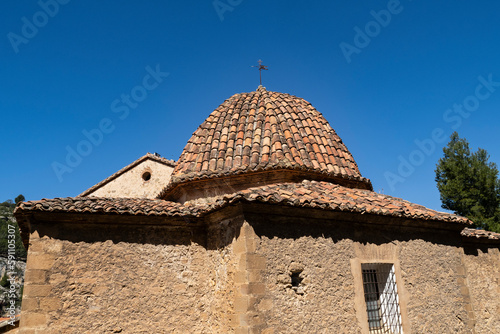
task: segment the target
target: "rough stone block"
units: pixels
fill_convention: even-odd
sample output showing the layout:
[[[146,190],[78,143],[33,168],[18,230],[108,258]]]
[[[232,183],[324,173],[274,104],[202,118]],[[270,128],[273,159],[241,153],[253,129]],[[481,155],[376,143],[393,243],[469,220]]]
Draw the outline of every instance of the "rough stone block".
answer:
[[[248,325],[248,318],[246,313],[242,313],[244,314],[239,314],[239,325],[242,327],[247,327]]]
[[[38,239],[32,239],[30,238],[29,254],[30,253],[36,254],[39,253],[43,253],[43,241],[42,241]]]
[[[248,297],[244,296],[240,296],[242,297],[236,297],[234,303],[234,311],[237,312],[246,312],[248,308]]]
[[[241,254],[246,252],[246,244],[244,238],[240,236],[237,241],[233,244],[233,252],[236,254]]]
[[[261,283],[251,283],[247,284],[243,284],[241,287],[241,293],[245,295],[250,294],[261,295],[265,294],[265,284]]]
[[[248,271],[248,278],[249,282],[262,282],[263,280],[262,270],[258,269],[259,270],[251,269],[249,270]]]
[[[247,257],[247,268],[250,269],[265,269],[266,267],[266,260],[263,256],[255,254],[248,254]]]
[[[23,298],[22,303],[22,308],[23,312],[26,311],[34,311],[38,309],[39,307],[39,303],[38,298]]]
[[[25,285],[24,290],[24,295],[29,298],[36,297],[44,297],[49,295],[52,287],[49,285]]]
[[[38,269],[27,269],[25,273],[25,280],[27,283],[34,284],[42,284],[46,282],[46,275],[47,271],[46,270]]]
[[[236,334],[249,334],[250,332],[249,333],[249,329],[246,325],[245,327],[240,327],[236,328],[235,333]]]
[[[46,315],[41,313],[37,313],[27,312],[23,314],[22,313],[21,322],[21,328],[40,327],[46,325]]]
[[[57,254],[58,254],[61,252],[62,248],[62,244],[60,241],[52,240],[48,240],[50,241],[45,241],[43,245],[43,248],[46,253]]]
[[[260,316],[258,312],[252,312],[252,313],[248,315],[248,321],[250,326],[257,326],[263,324],[263,320],[261,316]]]
[[[457,275],[463,276],[467,275],[466,274],[464,266],[458,266],[456,270],[457,271]]]
[[[252,253],[256,251],[257,245],[256,238],[254,237],[249,237],[245,239],[246,247],[247,252]]]
[[[248,283],[247,272],[245,271],[239,271],[237,272],[236,272],[234,277],[234,281],[236,284],[243,283]]]
[[[45,254],[33,254],[28,257],[27,268],[30,269],[51,269],[53,264],[54,264],[55,258],[53,255]]]
[[[23,328],[19,330],[19,334],[36,334],[36,333],[35,329],[27,328]]]
[[[232,327],[236,327],[240,325],[240,321],[239,314],[232,314],[229,316],[230,324]]]

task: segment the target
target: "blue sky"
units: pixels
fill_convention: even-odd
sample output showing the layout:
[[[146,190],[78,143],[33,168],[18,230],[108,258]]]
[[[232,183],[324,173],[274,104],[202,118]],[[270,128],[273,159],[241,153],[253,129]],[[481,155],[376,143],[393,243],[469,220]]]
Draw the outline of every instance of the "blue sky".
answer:
[[[201,1],[95,1],[61,0],[21,1],[7,0],[0,3],[0,93],[2,149],[0,153],[0,202],[23,193],[28,200],[58,197],[75,196],[148,152],[157,152],[167,158],[176,160],[193,131],[224,100],[236,93],[255,90],[258,85],[258,71],[251,67],[261,58],[270,70],[263,73],[264,86],[269,90],[289,93],[306,99],[324,115],[355,157],[363,176],[371,179],[375,190],[440,210],[439,194],[434,183],[434,168],[451,133],[455,130],[469,141],[474,150],[480,147],[488,151],[493,162],[500,163],[500,19],[500,2],[488,1],[316,1],[312,2],[294,1],[205,0]],[[81,154],[68,160],[71,151]]]

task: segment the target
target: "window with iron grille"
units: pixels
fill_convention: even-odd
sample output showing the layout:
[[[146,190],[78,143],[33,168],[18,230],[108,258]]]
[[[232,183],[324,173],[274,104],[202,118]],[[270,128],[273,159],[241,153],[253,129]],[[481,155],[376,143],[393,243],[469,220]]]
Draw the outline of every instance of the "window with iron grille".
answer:
[[[366,263],[362,265],[362,275],[367,314],[370,334],[378,333],[391,334],[403,334],[402,328],[399,301],[397,290],[396,279],[393,264],[383,263]]]

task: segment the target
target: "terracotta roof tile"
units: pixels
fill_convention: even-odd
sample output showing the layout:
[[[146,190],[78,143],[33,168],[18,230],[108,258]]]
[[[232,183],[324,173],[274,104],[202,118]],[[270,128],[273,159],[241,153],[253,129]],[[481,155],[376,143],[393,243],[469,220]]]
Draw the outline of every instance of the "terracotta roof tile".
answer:
[[[372,189],[370,181],[362,176],[354,159],[342,141],[321,114],[308,102],[292,95],[268,91],[261,85],[255,92],[236,94],[220,105],[193,134],[180,157],[172,175],[172,183],[162,192],[162,196],[177,184],[191,181],[275,168],[278,165],[286,164],[289,169],[308,169],[312,172],[331,174],[336,177],[348,177],[350,181],[366,184],[359,187]],[[217,166],[211,164],[209,169],[204,168],[211,149],[216,151],[215,156],[221,159]],[[193,161],[202,162],[194,165]],[[252,150],[245,150],[246,146]]]
[[[466,229],[462,230],[461,235],[467,237],[480,239],[499,240],[500,242],[500,233],[493,232],[479,229],[465,228]]]
[[[434,221],[440,221],[468,225],[472,223],[466,218],[451,214],[435,211],[419,205],[397,198],[367,190],[345,187],[327,182],[310,181],[306,180],[300,183],[281,183],[249,188],[239,192],[180,203],[156,199],[138,199],[83,197],[46,199],[21,203],[15,210],[16,218],[21,219],[33,212],[64,212],[113,214],[182,217],[198,217],[238,202],[253,202],[345,212],[368,214]],[[500,234],[478,230],[466,229],[464,233],[470,236],[483,237],[485,232],[489,238],[499,238]]]

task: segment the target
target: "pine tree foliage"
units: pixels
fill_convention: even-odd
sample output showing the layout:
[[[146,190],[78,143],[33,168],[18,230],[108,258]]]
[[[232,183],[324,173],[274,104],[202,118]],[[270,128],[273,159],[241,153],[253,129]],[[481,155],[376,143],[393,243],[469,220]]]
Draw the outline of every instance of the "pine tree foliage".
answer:
[[[0,256],[6,256],[8,252],[8,226],[10,225],[14,227],[15,231],[15,254],[16,258],[21,259],[25,259],[27,255],[26,251],[23,244],[22,239],[19,232],[19,228],[13,214],[16,204],[10,199],[0,203]],[[16,199],[17,203],[24,200],[24,195],[19,195]]]
[[[449,144],[443,148],[444,155],[437,163],[435,179],[439,190],[443,208],[453,211],[457,214],[469,218],[477,226],[491,231],[500,232],[500,181],[498,177],[498,169],[496,164],[488,161],[490,157],[485,150],[480,148],[475,152],[471,152],[467,139],[459,137],[457,131],[451,135]]]

